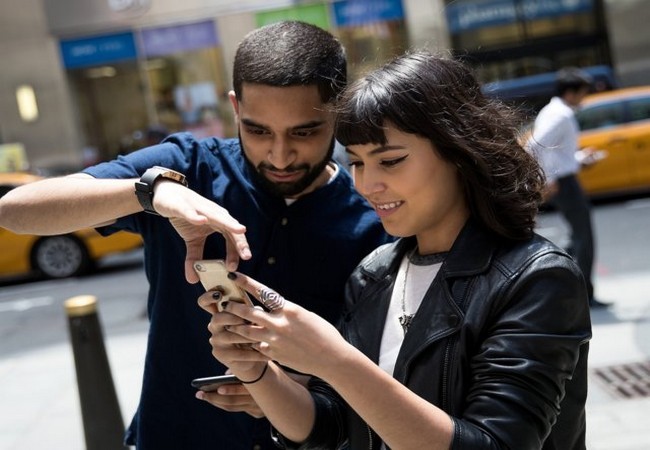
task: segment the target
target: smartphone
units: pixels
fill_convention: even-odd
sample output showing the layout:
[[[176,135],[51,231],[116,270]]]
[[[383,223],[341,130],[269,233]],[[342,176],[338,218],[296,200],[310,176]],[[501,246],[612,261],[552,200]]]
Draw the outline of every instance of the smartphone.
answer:
[[[217,299],[217,306],[219,311],[223,310],[222,303],[228,301],[233,301],[245,304],[253,307],[253,304],[249,297],[247,292],[238,286],[235,282],[228,278],[228,271],[223,260],[202,260],[194,262],[194,268],[204,288],[208,291],[220,292],[222,297]]]
[[[238,378],[233,375],[227,374],[229,375],[212,376],[210,377],[198,378],[191,381],[192,386],[206,392],[209,392],[217,390],[219,386],[229,384],[241,384],[241,382]]]

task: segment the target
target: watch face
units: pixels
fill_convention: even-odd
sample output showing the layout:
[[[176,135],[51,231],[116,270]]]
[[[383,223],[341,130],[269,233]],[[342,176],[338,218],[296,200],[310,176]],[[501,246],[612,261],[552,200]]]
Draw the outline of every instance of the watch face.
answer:
[[[140,179],[140,180],[135,183],[135,190],[136,196],[144,211],[153,214],[157,214],[153,206],[154,186],[156,182],[161,178],[167,179],[181,184],[187,187],[187,183],[184,175],[178,172],[163,167],[155,166],[146,171]]]
[[[149,171],[152,171],[153,179],[153,185],[155,182],[159,177],[172,180],[184,185],[187,186],[186,178],[183,174],[173,170],[159,166],[155,166],[145,172],[145,176]]]
[[[173,171],[168,171],[159,175],[163,178],[169,179],[177,182],[181,184],[186,185],[185,176],[177,172]]]

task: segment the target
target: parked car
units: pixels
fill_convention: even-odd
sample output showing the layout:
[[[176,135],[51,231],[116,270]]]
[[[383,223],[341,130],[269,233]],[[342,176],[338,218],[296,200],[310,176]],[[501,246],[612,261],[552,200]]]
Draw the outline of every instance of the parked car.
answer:
[[[120,232],[104,237],[90,227],[72,233],[52,236],[43,236],[16,234],[0,227],[0,278],[34,275],[49,278],[61,278],[83,274],[92,270],[100,259],[110,254],[134,250],[143,245],[140,236],[132,233]],[[28,173],[0,173],[0,198],[17,186],[38,180],[44,177]]]
[[[592,197],[601,197],[646,190],[650,191],[650,86],[619,89],[590,95],[585,98],[576,114],[581,130],[580,144],[581,148],[592,147],[606,152],[606,157],[593,165],[584,168],[579,175],[580,181],[586,192]]]

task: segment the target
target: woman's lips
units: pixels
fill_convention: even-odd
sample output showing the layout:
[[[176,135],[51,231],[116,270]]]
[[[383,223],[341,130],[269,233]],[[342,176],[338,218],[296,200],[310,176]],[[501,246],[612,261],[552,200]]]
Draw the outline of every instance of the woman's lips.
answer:
[[[391,201],[393,202],[374,203],[375,210],[380,218],[388,217],[398,210],[404,203],[404,201]]]

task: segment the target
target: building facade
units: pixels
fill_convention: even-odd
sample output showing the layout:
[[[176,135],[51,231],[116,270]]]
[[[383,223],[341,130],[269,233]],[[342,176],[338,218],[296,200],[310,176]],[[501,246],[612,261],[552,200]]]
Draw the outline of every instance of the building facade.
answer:
[[[0,143],[22,143],[31,167],[63,166],[78,168],[154,142],[167,132],[187,129],[198,135],[233,136],[232,113],[226,96],[230,89],[231,65],[236,46],[246,33],[259,26],[282,19],[298,19],[314,23],[335,33],[348,49],[350,78],[411,47],[445,51],[466,59],[476,67],[478,76],[485,82],[554,70],[564,64],[581,65],[607,64],[613,67],[621,85],[643,84],[650,73],[650,57],[643,52],[643,26],[624,32],[641,17],[637,9],[650,10],[649,0],[529,0],[328,0],[324,1],[252,0],[151,0],[4,0],[0,6],[0,53],[5,63],[0,75]],[[18,99],[35,101],[36,114]]]

